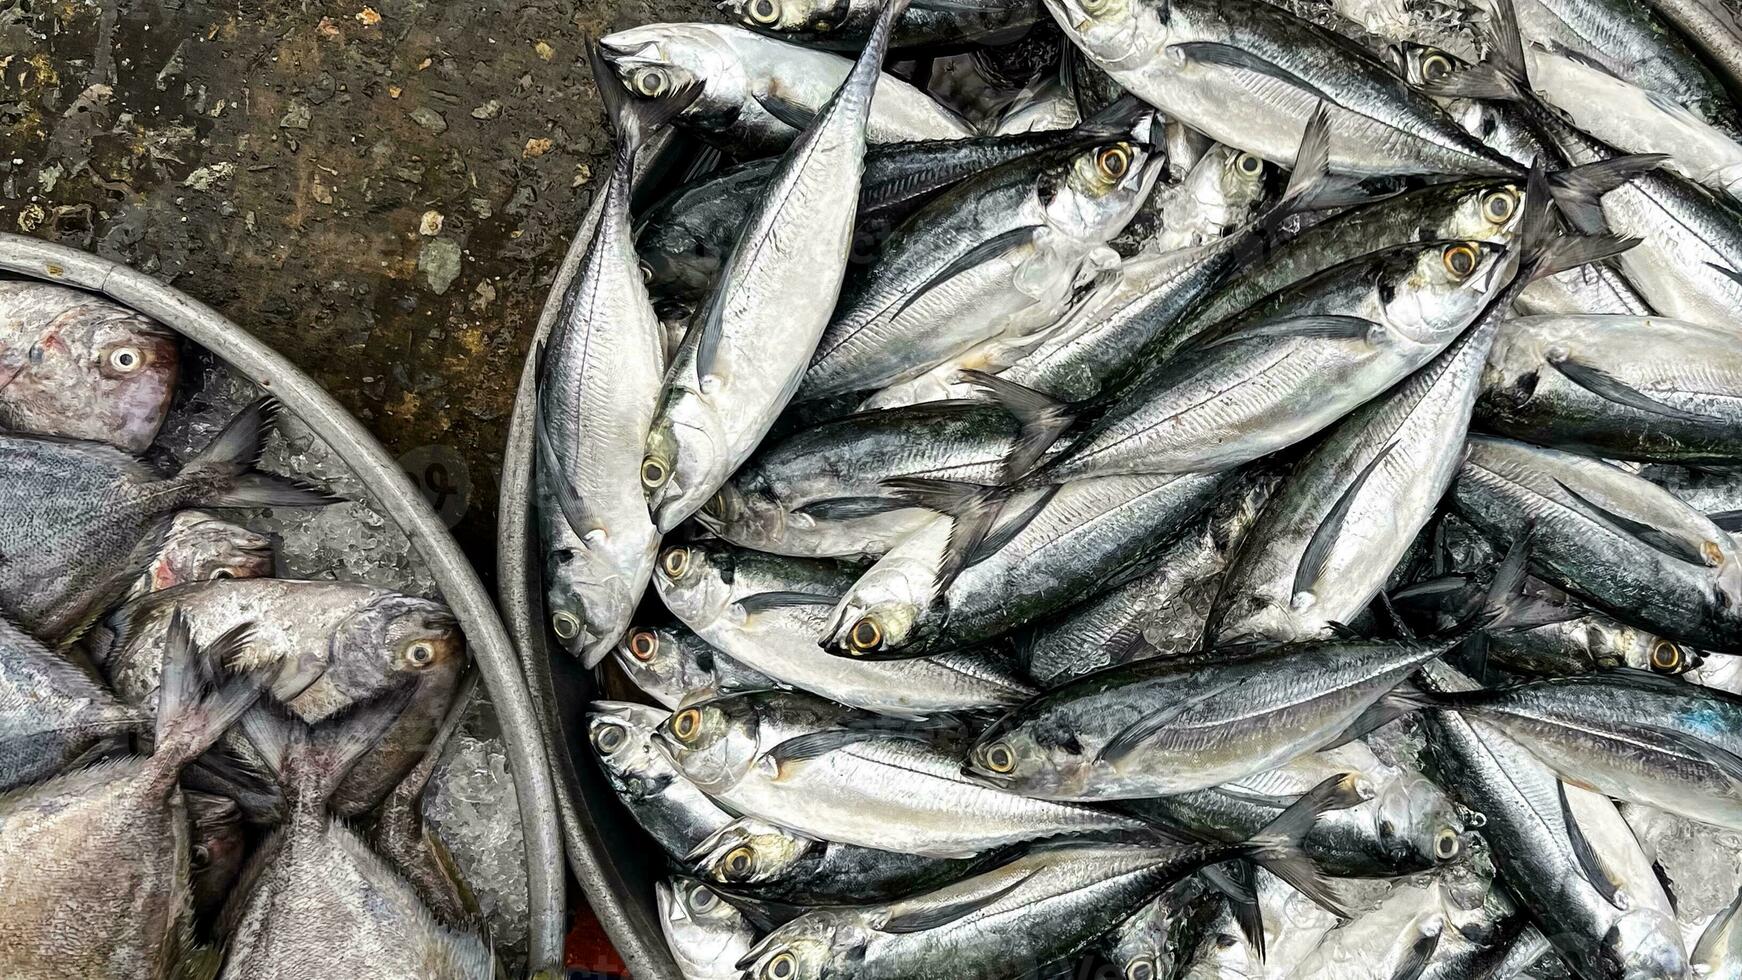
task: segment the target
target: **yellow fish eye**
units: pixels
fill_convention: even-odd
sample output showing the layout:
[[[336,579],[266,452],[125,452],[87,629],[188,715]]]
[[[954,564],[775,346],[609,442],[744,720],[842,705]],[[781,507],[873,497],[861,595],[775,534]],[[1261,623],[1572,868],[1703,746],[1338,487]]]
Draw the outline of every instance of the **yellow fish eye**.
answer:
[[[1650,653],[1650,665],[1654,671],[1661,673],[1674,673],[1680,670],[1683,660],[1682,652],[1676,644],[1664,639],[1658,639],[1654,644]]]
[[[996,742],[986,748],[983,754],[983,759],[988,770],[1001,775],[1013,772],[1015,768],[1015,756],[1007,744],[1003,742]]]
[[[643,662],[651,661],[659,650],[659,641],[657,636],[653,631],[642,629],[631,633],[627,646],[630,653],[637,660]]]
[[[884,638],[883,631],[874,618],[867,616],[859,619],[852,628],[848,638],[851,651],[857,653],[864,653],[876,650],[882,645]]]
[[[1131,149],[1125,144],[1121,143],[1103,148],[1097,153],[1096,162],[1102,176],[1109,181],[1118,181],[1128,173],[1131,163]]]
[[[691,708],[678,713],[671,721],[671,732],[681,741],[687,743],[693,741],[700,732],[701,722],[701,714],[698,709]]]
[[[1510,190],[1497,190],[1485,195],[1482,205],[1482,213],[1489,222],[1496,225],[1503,224],[1512,217],[1516,209],[1518,201],[1516,194]]]
[[[1461,280],[1467,278],[1476,270],[1478,263],[1478,254],[1476,249],[1469,244],[1457,243],[1446,247],[1441,255],[1445,269],[1455,278]]]
[[[671,580],[678,580],[684,575],[690,564],[690,558],[689,549],[682,547],[674,547],[667,550],[661,558],[661,567]]]
[[[782,952],[770,960],[763,971],[763,976],[769,980],[791,980],[797,974],[797,959],[791,952]]]
[[[1454,67],[1451,61],[1445,54],[1438,52],[1428,53],[1422,60],[1420,71],[1422,79],[1427,82],[1433,82],[1446,77],[1452,74]]]

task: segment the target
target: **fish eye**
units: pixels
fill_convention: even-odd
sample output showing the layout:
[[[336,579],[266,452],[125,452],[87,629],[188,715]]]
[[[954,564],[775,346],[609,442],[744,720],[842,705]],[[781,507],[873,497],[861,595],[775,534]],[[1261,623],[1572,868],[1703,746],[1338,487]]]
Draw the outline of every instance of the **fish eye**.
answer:
[[[1422,79],[1427,82],[1433,82],[1450,75],[1453,71],[1453,65],[1450,59],[1443,53],[1435,52],[1426,55],[1422,60],[1420,70]]]
[[[650,264],[645,261],[639,261],[638,266],[643,284],[651,284],[654,278],[654,271]]]
[[[797,969],[796,957],[790,952],[783,952],[770,960],[763,971],[763,976],[769,980],[790,980],[796,975]]]
[[[237,577],[234,571],[228,568],[224,568],[220,567],[212,571],[209,576],[209,580],[217,581],[233,579]]]
[[[767,25],[772,25],[779,21],[779,11],[774,0],[751,0],[746,9],[750,20],[756,24]]]
[[[633,87],[640,95],[651,98],[656,98],[667,93],[671,87],[667,71],[658,67],[643,67],[635,72],[632,82]]]
[[[727,878],[734,881],[746,879],[754,868],[755,862],[755,853],[749,846],[740,846],[727,854],[722,864],[722,868]]]
[[[852,628],[848,636],[850,650],[855,653],[864,653],[874,651],[882,645],[884,638],[883,631],[874,618],[867,616],[859,619]]]
[[[1085,13],[1092,15],[1098,14],[1106,9],[1110,4],[1112,0],[1080,0],[1080,4]]]
[[[1517,195],[1509,190],[1496,190],[1485,196],[1482,205],[1483,216],[1492,224],[1502,224],[1511,218],[1517,207]]]
[[[1711,540],[1707,540],[1701,543],[1700,553],[1706,564],[1710,567],[1720,567],[1724,562],[1723,553],[1718,543]]]
[[[998,742],[987,747],[983,754],[983,758],[987,769],[1000,775],[1012,773],[1015,768],[1015,756],[1007,744],[1003,742]]]
[[[1658,673],[1671,674],[1679,673],[1683,666],[1683,657],[1681,649],[1675,643],[1659,638],[1652,647],[1649,659],[1651,668]]]
[[[595,733],[593,740],[596,747],[603,755],[610,755],[621,749],[627,740],[626,733],[620,725],[608,724],[599,727]]]
[[[123,374],[130,374],[140,369],[145,363],[144,353],[139,349],[130,345],[116,348],[110,352],[107,359],[110,367]]]
[[[687,570],[690,564],[689,549],[682,547],[674,547],[666,550],[660,561],[663,570],[674,581],[681,578]]]
[[[46,353],[40,344],[34,344],[27,353],[28,362],[32,365],[40,365],[45,358]]]
[[[644,662],[651,661],[658,651],[659,645],[658,637],[652,630],[635,630],[630,636],[628,647],[631,654],[638,660]]]
[[[192,849],[190,856],[190,868],[194,870],[202,870],[210,866],[211,862],[210,848],[204,844],[197,844]]]
[[[413,666],[420,667],[427,666],[435,660],[436,653],[433,645],[427,641],[420,641],[411,645],[407,651],[407,659]]]
[[[1465,279],[1475,271],[1478,263],[1478,255],[1476,249],[1467,244],[1460,243],[1447,246],[1442,253],[1442,259],[1445,269],[1456,279]]]
[[[1450,828],[1443,828],[1437,833],[1434,848],[1435,857],[1442,861],[1448,861],[1456,857],[1461,849],[1461,842],[1457,832]]]
[[[1133,960],[1127,964],[1124,973],[1126,980],[1155,980],[1156,973],[1154,963],[1151,959],[1146,957]]]
[[[1378,829],[1379,834],[1382,839],[1389,840],[1396,836],[1396,828],[1394,823],[1389,819],[1382,819],[1379,824]]]
[[[1262,159],[1249,153],[1241,153],[1235,160],[1235,168],[1242,174],[1248,177],[1256,177],[1262,172],[1264,163]]]
[[[698,709],[690,708],[679,713],[672,719],[671,726],[672,733],[680,740],[687,743],[694,740],[699,733],[701,724],[701,714]]]
[[[559,611],[552,616],[552,627],[557,636],[564,640],[572,640],[579,634],[581,626],[579,619],[574,615],[565,611]]]
[[[1117,181],[1123,178],[1130,169],[1131,159],[1131,152],[1128,146],[1122,143],[1104,148],[1097,153],[1096,162],[1102,176],[1109,181]]]
[[[696,888],[691,891],[690,898],[691,909],[696,913],[705,914],[711,911],[719,905],[719,897],[708,888]]]
[[[648,457],[643,460],[640,472],[641,481],[647,489],[656,489],[664,485],[669,478],[669,470],[662,460],[652,457]]]

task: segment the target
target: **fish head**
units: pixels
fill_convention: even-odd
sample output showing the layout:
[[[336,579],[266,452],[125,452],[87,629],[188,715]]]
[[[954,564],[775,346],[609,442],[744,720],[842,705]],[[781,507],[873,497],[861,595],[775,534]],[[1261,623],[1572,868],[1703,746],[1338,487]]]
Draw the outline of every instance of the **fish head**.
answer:
[[[327,662],[321,675],[286,704],[312,724],[358,703],[427,677],[453,677],[467,664],[466,640],[453,613],[444,605],[431,599],[385,592],[345,618],[331,638]]]
[[[638,99],[658,101],[700,86],[694,101],[679,115],[693,117],[725,108],[741,106],[749,97],[749,85],[739,58],[711,24],[649,24],[610,34],[599,40],[599,50],[629,92]]]
[[[704,790],[715,792],[730,787],[749,770],[759,754],[760,719],[748,699],[727,697],[695,703],[673,712],[656,730],[657,740],[682,773]]]
[[[654,731],[670,714],[663,709],[637,703],[600,701],[590,705],[587,723],[589,741],[599,762],[616,789],[632,798],[645,798],[655,795],[671,777],[672,763],[655,739]]]
[[[782,540],[788,523],[790,514],[773,497],[753,487],[741,485],[737,477],[723,485],[695,515],[697,521],[709,530],[745,547],[769,550],[763,546]],[[805,515],[790,515],[792,521],[813,523]]]
[[[721,829],[699,845],[688,859],[695,872],[709,880],[728,885],[748,886],[779,879],[792,868],[815,846],[815,842],[759,820],[743,818]]]
[[[640,474],[652,518],[661,534],[666,534],[698,510],[725,484],[733,465],[724,423],[698,386],[679,383],[668,386],[649,436]]]
[[[1243,215],[1263,196],[1267,180],[1276,169],[1258,156],[1226,146],[1216,146],[1202,163],[1215,166],[1218,177],[1217,183],[1223,202]]]
[[[748,950],[754,937],[753,930],[742,914],[705,883],[686,878],[674,878],[656,883],[656,899],[664,931],[671,940],[669,944],[674,955],[689,968],[682,971],[689,976],[696,967],[707,968],[723,962],[734,962]]]
[[[271,538],[202,511],[179,511],[173,519],[156,554],[148,567],[146,591],[155,592],[194,582],[270,577],[275,571],[274,545]]]
[[[1520,182],[1502,177],[1458,184],[1459,191],[1437,226],[1428,231],[1438,238],[1447,241],[1480,241],[1510,243],[1517,238],[1522,224],[1524,188]]]
[[[1611,980],[1685,980],[1693,975],[1689,959],[1674,921],[1656,908],[1642,905],[1621,913],[1601,939],[1595,956],[1602,976]]]
[[[1373,801],[1376,835],[1387,858],[1400,867],[1422,869],[1452,863],[1466,853],[1467,845],[1464,823],[1454,804],[1438,786],[1419,774],[1406,773],[1383,782]]]
[[[1465,61],[1440,48],[1415,42],[1406,41],[1391,44],[1386,52],[1396,70],[1413,87],[1437,83],[1468,67]]]
[[[0,423],[12,429],[107,442],[136,454],[148,448],[164,422],[179,376],[179,345],[176,335],[153,320],[109,304],[92,302],[76,304],[48,320],[21,351],[1,351],[6,367],[0,376]]]
[[[1065,789],[1072,773],[1084,770],[1092,762],[1069,726],[1052,719],[1040,724],[1022,724],[1007,716],[989,728],[969,750],[963,769],[965,775],[1000,789],[1025,795],[1045,795]]]
[[[919,638],[915,629],[923,610],[904,589],[885,589],[886,583],[875,580],[864,580],[854,585],[833,612],[823,645],[837,654],[857,658],[870,658],[902,648]]]
[[[633,577],[623,574],[622,567],[606,552],[594,552],[557,548],[547,555],[546,599],[549,624],[563,648],[589,668],[596,666],[619,640],[640,601],[641,593]]]
[[[845,975],[838,968],[839,962],[861,958],[870,936],[859,918],[868,913],[847,909],[817,909],[780,926],[755,945],[739,964],[741,980],[824,980]]]
[[[1705,662],[1704,656],[1698,651],[1632,627],[1603,620],[1596,620],[1586,624],[1588,642],[1595,658],[1606,652],[1615,666],[1624,666],[1670,676],[1678,676],[1699,669]]]
[[[1135,68],[1146,58],[1165,48],[1169,35],[1167,20],[1155,6],[1142,0],[1044,0],[1045,5],[1066,36],[1104,69],[1110,71]]]
[[[691,678],[685,676],[687,659],[682,648],[686,638],[673,627],[634,627],[626,632],[613,648],[614,659],[636,685],[645,691],[671,691],[687,694],[690,687],[697,681],[711,682],[711,678]]]
[[[1506,285],[1507,274],[1516,266],[1513,254],[1504,244],[1479,240],[1431,241],[1400,250],[1384,265],[1375,282],[1376,303],[1385,323],[1407,342],[1442,346],[1469,324],[1497,291]]]
[[[851,5],[845,0],[721,0],[719,7],[730,14],[745,26],[758,31],[783,34],[802,33],[824,36],[837,29],[845,22],[851,10]]]
[[[1144,202],[1166,163],[1163,149],[1137,138],[1103,143],[1073,155],[1063,165],[1063,174],[1043,173],[1038,189],[1049,229],[1072,241],[1096,243],[1108,241],[1126,226]],[[1141,123],[1136,132],[1148,132]]]
[[[183,794],[192,824],[191,846],[189,860],[190,880],[195,907],[202,915],[218,911],[226,900],[240,873],[245,855],[245,846],[240,805],[226,796],[188,791]]]
[[[668,546],[658,554],[653,579],[656,590],[667,608],[692,630],[702,631],[725,618],[734,599],[733,586],[736,575],[734,554],[730,548],[710,543],[693,542]]]

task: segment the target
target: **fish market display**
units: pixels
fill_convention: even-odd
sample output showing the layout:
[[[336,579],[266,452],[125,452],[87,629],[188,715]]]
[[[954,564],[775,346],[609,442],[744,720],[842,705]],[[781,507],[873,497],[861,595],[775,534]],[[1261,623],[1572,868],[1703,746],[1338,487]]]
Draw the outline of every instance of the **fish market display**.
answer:
[[[478,901],[469,841],[425,814],[424,790],[448,782],[441,749],[468,707],[470,657],[455,614],[433,596],[346,578],[345,545],[328,540],[358,515],[381,522],[371,505],[274,471],[286,467],[349,492],[351,474],[302,440],[306,430],[231,372],[148,317],[87,292],[9,278],[0,286],[0,540],[0,917],[0,976],[34,979],[353,976],[495,980],[500,960],[485,931],[505,924]],[[519,956],[513,936],[499,936],[505,968]],[[636,483],[631,514],[652,527]],[[410,569],[381,577],[402,588],[419,576]],[[631,281],[641,283],[631,245],[623,244]],[[635,444],[628,466],[633,481],[643,447]]]
[[[555,646],[601,672],[584,744],[639,836],[618,858],[685,979],[796,980],[1120,977],[1124,980],[1674,980],[1742,976],[1742,390],[1742,15],[1706,0],[1044,0],[1032,2],[730,0],[719,23],[634,26],[603,41],[621,154],[663,122],[694,137],[632,199],[617,185],[569,295],[595,295],[608,265],[619,307],[588,323],[654,351],[662,331],[683,337],[658,380],[627,355],[589,347],[618,394],[593,394],[549,365],[577,335],[561,326],[539,377],[544,426],[567,443],[537,457],[541,512]],[[379,697],[361,660],[334,701]],[[627,451],[639,470],[601,478]]]

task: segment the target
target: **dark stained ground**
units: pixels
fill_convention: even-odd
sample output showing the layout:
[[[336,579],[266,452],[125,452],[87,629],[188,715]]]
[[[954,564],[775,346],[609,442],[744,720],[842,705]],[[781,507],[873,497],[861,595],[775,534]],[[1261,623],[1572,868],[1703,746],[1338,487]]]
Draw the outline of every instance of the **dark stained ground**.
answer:
[[[712,19],[710,4],[688,0],[651,5],[643,0],[375,0],[341,3],[278,0],[0,0],[0,226],[131,263],[211,305],[300,364],[374,431],[458,520],[455,531],[488,580],[492,575],[497,473],[522,360],[555,268],[605,171],[609,142],[584,56],[583,39],[650,20]]]

